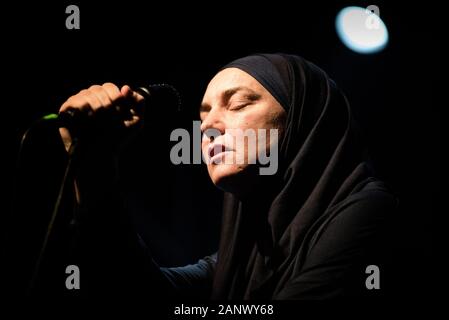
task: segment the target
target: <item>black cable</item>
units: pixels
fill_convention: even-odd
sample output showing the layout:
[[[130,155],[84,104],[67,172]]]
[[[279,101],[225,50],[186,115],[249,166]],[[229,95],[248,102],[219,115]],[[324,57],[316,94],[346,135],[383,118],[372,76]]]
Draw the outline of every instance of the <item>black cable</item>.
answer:
[[[50,220],[48,224],[46,234],[43,242],[41,248],[40,252],[35,265],[29,287],[29,294],[35,286],[39,273],[41,264],[43,260],[45,254],[49,239],[53,229],[54,223],[59,212],[60,207],[62,200],[65,188],[66,183],[71,171],[74,156],[76,152],[78,144],[78,140],[74,139],[68,151],[68,156],[69,156],[64,174],[61,183],[58,194],[52,213]]]

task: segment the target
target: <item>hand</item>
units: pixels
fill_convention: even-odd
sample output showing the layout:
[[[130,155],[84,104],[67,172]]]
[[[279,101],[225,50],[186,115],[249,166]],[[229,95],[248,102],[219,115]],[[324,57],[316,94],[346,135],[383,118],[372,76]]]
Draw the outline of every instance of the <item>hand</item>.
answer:
[[[83,144],[89,144],[91,150],[107,150],[114,151],[118,149],[117,147],[123,145],[137,129],[143,125],[143,113],[144,97],[134,91],[127,85],[123,86],[120,90],[115,84],[110,83],[106,83],[102,85],[94,85],[77,93],[64,102],[60,108],[59,113],[71,109],[77,109],[86,114],[90,124],[83,136]],[[67,151],[72,143],[72,136],[67,128],[60,128],[60,133]]]

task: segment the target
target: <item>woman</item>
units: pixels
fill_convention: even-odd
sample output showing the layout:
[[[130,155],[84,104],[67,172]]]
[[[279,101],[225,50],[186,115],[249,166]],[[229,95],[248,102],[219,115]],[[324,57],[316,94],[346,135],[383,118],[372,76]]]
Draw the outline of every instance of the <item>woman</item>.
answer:
[[[202,149],[204,157],[208,160],[208,171],[213,183],[225,192],[221,236],[218,254],[201,260],[197,264],[181,268],[159,268],[151,260],[146,267],[154,284],[156,277],[169,294],[188,294],[216,299],[315,299],[370,295],[377,290],[368,289],[366,267],[373,264],[381,270],[387,253],[383,245],[388,239],[385,235],[386,223],[396,207],[396,200],[372,172],[348,102],[332,80],[319,68],[298,56],[279,54],[258,54],[239,59],[225,66],[210,82],[204,95],[200,111],[203,135]],[[137,106],[143,98],[126,86],[120,90],[112,84],[91,87],[70,98],[60,109],[78,108],[93,112],[120,104],[129,105],[131,112],[125,123],[126,128],[137,126],[141,121]],[[277,130],[278,139],[262,139],[258,135],[256,159],[252,163],[249,143],[235,150],[233,142],[240,137],[232,129]],[[277,169],[274,175],[260,175],[258,155],[269,147],[279,152]],[[79,189],[89,195],[89,187],[80,183]],[[65,143],[70,143],[68,132],[62,132]],[[224,161],[244,157],[245,162]]]

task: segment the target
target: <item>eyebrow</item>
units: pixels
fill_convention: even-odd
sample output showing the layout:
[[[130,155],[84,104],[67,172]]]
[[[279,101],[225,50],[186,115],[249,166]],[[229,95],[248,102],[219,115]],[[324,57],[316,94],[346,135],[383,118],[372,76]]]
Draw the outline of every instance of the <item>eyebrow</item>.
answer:
[[[223,104],[227,104],[232,96],[238,92],[242,91],[246,91],[248,92],[245,96],[245,98],[249,99],[251,101],[255,101],[261,98],[261,95],[248,87],[244,86],[238,86],[231,88],[227,89],[221,93],[221,99],[223,102]],[[201,103],[199,110],[199,112],[204,112],[209,110],[210,106],[209,105],[205,103]]]

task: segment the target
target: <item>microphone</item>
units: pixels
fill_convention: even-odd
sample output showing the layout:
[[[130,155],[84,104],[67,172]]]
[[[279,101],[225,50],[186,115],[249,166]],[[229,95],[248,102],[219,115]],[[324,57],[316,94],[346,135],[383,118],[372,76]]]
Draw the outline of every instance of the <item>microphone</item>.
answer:
[[[181,112],[181,98],[177,89],[169,84],[162,83],[160,84],[154,84],[146,86],[137,87],[134,91],[144,97],[145,109],[145,113],[150,107],[150,105],[163,103],[172,104],[176,104],[176,111]],[[42,120],[50,120],[55,122],[58,127],[65,127],[70,130],[72,134],[80,131],[92,122],[92,120],[87,113],[75,108],[70,108],[57,114],[50,114],[43,117]],[[112,122],[121,120],[117,114],[113,115],[101,115],[97,118],[105,117],[104,122],[109,122],[112,126]],[[176,98],[176,102],[172,100]],[[108,111],[102,112],[106,114]]]

